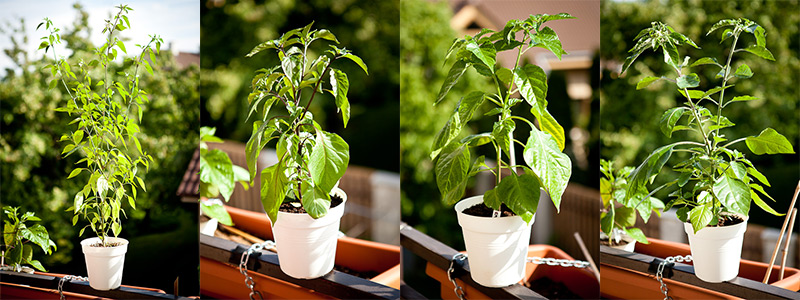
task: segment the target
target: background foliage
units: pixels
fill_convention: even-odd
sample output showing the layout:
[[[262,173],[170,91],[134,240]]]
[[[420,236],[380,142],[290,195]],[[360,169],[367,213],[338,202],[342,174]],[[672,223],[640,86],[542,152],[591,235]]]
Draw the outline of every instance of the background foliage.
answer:
[[[329,131],[338,133],[350,146],[350,164],[364,166],[397,172],[398,141],[398,50],[398,1],[373,1],[365,0],[331,1],[322,0],[304,1],[283,0],[260,3],[250,0],[236,2],[208,1],[201,7],[201,70],[201,117],[203,126],[217,127],[217,136],[246,143],[252,130],[252,121],[245,123],[248,110],[247,97],[251,90],[251,82],[256,70],[278,64],[277,55],[265,53],[246,58],[251,49],[262,42],[280,37],[282,32],[305,26],[314,20],[314,28],[325,28],[334,33],[340,42],[339,47],[344,47],[361,57],[369,69],[369,77],[355,64],[338,60],[333,66],[346,72],[351,83],[348,95],[351,106],[351,118],[345,131],[331,95],[326,94],[313,102],[310,108],[317,122]],[[308,50],[312,59],[329,48],[316,43]]]
[[[777,59],[774,63],[745,53],[734,57],[734,61],[744,59],[757,76],[753,80],[737,82],[731,95],[753,95],[761,99],[727,107],[724,114],[737,125],[725,133],[732,139],[758,134],[762,128],[771,127],[778,129],[797,149],[800,136],[797,78],[800,73],[800,60],[797,53],[800,48],[799,14],[794,13],[800,8],[799,1],[653,1],[626,2],[604,1],[601,7],[601,57],[604,61],[601,84],[601,156],[614,161],[618,165],[638,165],[657,147],[685,138],[686,132],[677,133],[670,139],[658,130],[658,121],[665,110],[684,102],[681,95],[664,83],[657,83],[644,90],[635,90],[636,83],[643,77],[669,72],[661,54],[649,51],[642,55],[624,75],[619,75],[620,66],[634,44],[633,39],[640,30],[649,27],[651,21],[662,21],[692,39],[701,49],[682,47],[679,51],[682,56],[688,55],[694,58],[709,56],[723,59],[730,47],[730,40],[720,44],[719,32],[704,36],[713,24],[722,19],[745,17],[764,27],[767,33],[767,46]],[[766,190],[779,202],[771,206],[784,213],[798,180],[798,155],[783,155],[747,156],[770,180],[772,187]],[[777,227],[782,220],[755,208],[750,215],[753,222]],[[713,77],[711,68],[695,67],[692,71],[705,78]],[[655,187],[676,177],[668,175],[659,177]],[[688,156],[675,154],[670,161],[670,166]],[[718,81],[710,80],[699,87],[705,90]],[[755,43],[751,35],[740,40],[744,44]],[[734,147],[749,154],[743,143]],[[657,198],[666,199],[666,193],[658,193]],[[665,167],[662,172],[675,173]]]
[[[135,210],[127,209],[128,218],[122,220],[124,229],[121,236],[131,241],[126,259],[125,284],[154,287],[173,293],[173,281],[180,275],[182,294],[198,294],[197,268],[197,251],[183,251],[197,248],[197,229],[196,204],[182,204],[176,192],[198,140],[199,116],[199,96],[198,92],[199,70],[195,65],[184,69],[177,65],[170,51],[163,48],[153,76],[145,75],[140,77],[141,83],[150,94],[151,101],[146,107],[139,137],[142,147],[156,159],[145,177],[147,192],[140,192]],[[85,275],[85,267],[79,241],[91,236],[91,231],[78,238],[78,230],[87,224],[80,220],[75,227],[71,226],[72,212],[64,212],[81,186],[77,181],[65,180],[80,156],[74,155],[62,159],[60,152],[64,145],[57,141],[63,133],[67,133],[69,120],[63,113],[57,113],[53,110],[69,99],[62,87],[48,91],[48,82],[52,79],[49,70],[41,70],[51,58],[43,58],[44,51],[29,53],[23,50],[26,39],[38,39],[41,32],[30,33],[14,22],[7,22],[3,28],[4,38],[12,39],[13,47],[3,51],[17,66],[0,79],[0,109],[2,113],[0,143],[0,195],[3,205],[21,206],[21,211],[34,211],[42,220],[59,249],[52,256],[43,256],[41,251],[35,253],[49,271],[68,274]],[[59,48],[61,54],[72,52],[67,59],[72,63],[79,59],[90,60],[93,44],[87,38],[92,25],[96,31],[102,24],[88,24],[88,13],[76,4],[77,19],[71,24],[55,24],[62,28],[62,38],[68,51]],[[116,64],[114,73],[124,67]]]

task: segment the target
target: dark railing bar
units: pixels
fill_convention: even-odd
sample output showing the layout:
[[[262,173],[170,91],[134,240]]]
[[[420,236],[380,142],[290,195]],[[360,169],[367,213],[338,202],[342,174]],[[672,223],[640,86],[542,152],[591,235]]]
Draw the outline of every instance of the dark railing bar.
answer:
[[[401,298],[399,299],[410,300],[425,300],[429,299],[417,291],[413,288],[401,281],[400,290],[401,294]]]
[[[449,269],[451,259],[458,251],[423,233],[404,223],[400,225],[401,242],[401,246],[419,256],[423,259],[441,269],[445,270]],[[457,277],[472,287],[476,288],[482,293],[494,299],[547,299],[537,293],[519,284],[515,284],[504,288],[493,288],[485,287],[474,282],[470,276],[469,259],[467,258],[463,264],[456,264],[456,271],[459,275]]]
[[[730,281],[719,283],[711,283],[703,281],[696,277],[693,266],[681,263],[675,263],[673,269],[673,276],[669,279],[738,297],[746,299],[763,299],[767,298],[796,299],[800,299],[800,293],[795,292],[785,289],[744,278],[738,277]],[[613,267],[622,268],[644,273],[649,274],[648,268],[653,260],[659,258],[639,253],[633,253],[611,248],[606,246],[600,246],[601,258],[601,264]]]
[[[188,300],[190,298],[182,297],[178,297],[174,295],[160,293],[153,291],[121,286],[117,289],[105,291],[95,290],[89,286],[89,282],[83,281],[73,281],[66,281],[63,286],[63,291],[114,299],[184,299]],[[8,271],[0,271],[0,278],[2,278],[2,282],[10,283],[48,289],[57,290],[61,278],[47,275],[21,273]]]
[[[369,280],[343,273],[335,270],[319,278],[313,279],[295,279],[283,273],[280,269],[277,254],[271,252],[251,253],[247,268],[252,271],[295,284],[338,298],[347,299],[399,299],[400,291]],[[232,241],[200,234],[200,256],[238,267],[241,256],[248,250],[246,246]]]

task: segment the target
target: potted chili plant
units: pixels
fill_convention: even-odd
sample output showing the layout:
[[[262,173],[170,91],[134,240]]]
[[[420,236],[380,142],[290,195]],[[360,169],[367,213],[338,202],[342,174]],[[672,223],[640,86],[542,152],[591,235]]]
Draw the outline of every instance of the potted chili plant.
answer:
[[[76,226],[79,216],[90,222],[80,230],[79,237],[89,227],[97,237],[84,239],[81,244],[86,260],[88,274],[91,287],[98,290],[116,289],[121,283],[124,256],[127,251],[128,240],[118,237],[122,229],[121,218],[126,215],[122,204],[127,202],[134,210],[138,187],[147,192],[142,176],[153,160],[142,148],[136,134],[140,132],[138,124],[143,118],[143,107],[149,100],[146,91],[139,86],[139,70],[144,69],[152,75],[151,63],[155,63],[155,55],[159,50],[163,40],[154,34],[146,45],[137,45],[141,50],[137,56],[124,58],[125,65],[134,70],[130,73],[122,71],[116,73],[123,78],[117,79],[111,69],[115,61],[127,53],[125,44],[117,34],[131,27],[126,13],[133,9],[126,5],[115,6],[119,11],[106,24],[102,32],[107,35],[105,43],[95,49],[96,58],[88,62],[80,61],[72,65],[56,55],[56,45],[61,43],[60,30],[47,18],[37,26],[49,30],[49,36],[43,37],[39,49],[51,50],[55,63],[48,66],[54,78],[49,85],[51,89],[62,83],[69,96],[67,103],[55,110],[66,113],[73,119],[70,123],[78,126],[71,134],[63,135],[60,140],[67,141],[62,153],[66,157],[78,151],[85,156],[76,163],[82,166],[72,170],[67,178],[73,178],[87,172],[89,177],[84,186],[75,196],[73,204],[68,210],[73,212],[72,224]],[[97,74],[102,75],[97,80],[91,77]]]
[[[571,174],[571,161],[563,151],[565,143],[564,129],[547,111],[547,76],[541,68],[521,61],[522,54],[535,46],[550,50],[560,59],[562,54],[566,54],[555,31],[543,24],[549,21],[575,18],[568,14],[563,13],[555,15],[532,15],[526,20],[510,20],[501,31],[481,30],[478,34],[455,40],[447,53],[447,58],[454,56],[455,60],[434,104],[439,104],[470,66],[480,74],[494,81],[497,89],[495,95],[474,90],[460,100],[446,124],[435,138],[430,156],[435,162],[436,181],[444,203],[450,205],[454,204],[463,233],[474,280],[483,286],[498,287],[514,284],[524,277],[525,263],[531,228],[542,188],[548,193],[555,207],[559,209],[561,198]],[[492,131],[458,138],[460,131],[480,106],[488,102],[497,106],[486,114],[497,118]],[[461,200],[469,177],[486,170],[496,176],[496,186],[482,195]],[[470,148],[489,144],[496,152],[497,168],[488,168],[483,155],[471,162]],[[515,51],[517,56],[513,70],[500,66],[496,60],[497,52]],[[512,107],[524,102],[528,104],[531,112],[538,122],[538,126],[525,117],[512,114]],[[515,139],[514,133],[518,122],[531,129],[527,144]],[[524,166],[515,162],[516,144],[523,145]],[[503,170],[513,170],[509,176],[501,177]],[[518,92],[523,99],[511,97]]]
[[[261,174],[261,199],[264,209],[273,225],[276,243],[283,250],[279,252],[280,266],[283,272],[295,278],[317,278],[329,272],[333,269],[339,224],[347,197],[337,186],[347,167],[349,160],[349,146],[339,135],[324,130],[314,119],[309,107],[318,94],[331,93],[346,127],[350,117],[350,106],[347,96],[349,81],[347,76],[342,70],[332,67],[335,60],[346,59],[353,61],[367,73],[367,68],[361,59],[346,49],[330,45],[328,50],[312,60],[309,47],[313,42],[323,40],[338,44],[336,36],[326,29],[312,30],[313,22],[307,26],[288,31],[279,38],[259,44],[246,56],[250,57],[264,50],[271,49],[277,52],[280,65],[258,70],[252,81],[252,91],[247,99],[251,109],[248,118],[260,109],[260,118],[253,123],[253,131],[246,145],[246,155],[250,178],[254,178],[257,171],[256,162],[260,152],[270,140],[277,139],[278,162],[264,169]],[[270,116],[269,112],[275,104],[282,104],[287,115]],[[310,92],[310,96],[306,101],[303,97],[304,90]]]
[[[664,209],[664,203],[660,200],[650,196],[646,189],[641,190],[631,199],[625,198],[629,175],[635,168],[628,166],[615,170],[613,162],[601,159],[601,173],[605,176],[600,178],[600,190],[603,206],[600,222],[602,232],[601,243],[607,243],[610,247],[627,251],[633,252],[636,242],[650,244],[641,229],[634,227],[638,214],[646,224],[653,212],[660,216],[660,209]]]
[[[744,141],[749,150],[756,155],[794,153],[791,143],[773,128],[766,128],[759,135],[731,139],[721,130],[733,127],[734,123],[722,114],[727,105],[758,99],[750,95],[726,96],[726,90],[733,86],[733,82],[749,79],[755,74],[744,61],[737,61],[734,69],[734,54],[749,53],[761,58],[774,61],[773,54],[766,48],[765,29],[752,21],[744,18],[722,20],[713,25],[706,35],[723,28],[721,42],[732,41],[728,55],[723,64],[715,58],[703,57],[693,61],[688,56],[681,60],[676,46],[687,45],[700,49],[692,40],[662,22],[653,22],[651,27],[643,30],[636,37],[637,42],[622,67],[623,73],[646,49],[663,50],[664,62],[674,70],[674,74],[659,77],[647,76],[637,83],[637,89],[643,88],[658,80],[664,80],[676,85],[686,103],[668,110],[661,116],[660,127],[663,133],[669,137],[675,132],[685,130],[696,133],[697,140],[684,140],[660,147],[653,152],[631,173],[625,196],[629,201],[655,177],[674,152],[685,152],[690,156],[673,166],[673,170],[680,173],[679,177],[654,189],[653,193],[665,187],[675,187],[665,208],[678,207],[677,216],[682,221],[690,243],[696,275],[706,282],[721,282],[735,278],[738,273],[743,239],[751,203],[774,215],[781,215],[766,204],[760,195],[772,199],[761,185],[770,186],[769,182],[739,150],[730,147]],[[705,91],[696,89],[700,84],[700,76],[687,70],[701,65],[715,68],[716,76],[707,80],[719,80],[719,85]],[[743,32],[754,37],[756,42],[746,47],[737,47]]]

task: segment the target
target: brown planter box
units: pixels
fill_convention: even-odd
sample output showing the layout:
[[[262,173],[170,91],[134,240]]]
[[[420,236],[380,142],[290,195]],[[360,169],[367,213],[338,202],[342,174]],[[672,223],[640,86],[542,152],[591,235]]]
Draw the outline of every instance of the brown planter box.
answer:
[[[660,285],[651,274],[639,272],[611,265],[601,264],[600,269],[602,276],[601,287],[601,295],[605,298],[630,299],[660,299],[664,296],[660,290]],[[665,279],[671,297],[691,299],[740,299],[740,298],[689,284],[669,279]],[[661,258],[679,255],[691,255],[690,245],[649,238],[650,244],[636,243],[635,252]],[[800,290],[800,270],[793,268],[786,268],[784,280],[778,280],[780,270],[780,266],[773,266],[769,280],[771,285],[794,291]],[[759,282],[763,279],[769,264],[742,259],[740,263],[739,277]]]

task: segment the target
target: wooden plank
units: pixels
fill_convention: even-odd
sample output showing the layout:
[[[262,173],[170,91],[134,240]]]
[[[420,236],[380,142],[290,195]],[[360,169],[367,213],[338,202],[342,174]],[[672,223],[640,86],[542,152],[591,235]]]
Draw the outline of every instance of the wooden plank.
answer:
[[[695,276],[693,266],[681,263],[675,263],[673,270],[673,275],[670,279],[681,282],[738,297],[746,299],[800,299],[800,293],[791,291],[778,287],[747,279],[738,277],[730,281],[719,283],[711,283],[703,281]],[[648,269],[651,263],[656,257],[638,253],[632,253],[604,246],[600,246],[601,258],[601,264],[628,269],[639,272],[648,273]]]
[[[83,281],[66,281],[63,286],[64,291],[107,298],[118,299],[190,299],[185,297],[177,297],[173,295],[160,293],[152,291],[122,286],[117,289],[106,291],[95,290],[89,286],[89,282]],[[0,271],[0,277],[3,282],[25,285],[42,288],[57,290],[59,282],[61,278],[52,276],[4,271]]]
[[[305,287],[333,297],[344,299],[399,299],[400,291],[369,280],[343,273],[335,270],[319,278],[313,279],[295,279],[283,273],[280,269],[277,253],[269,252],[251,253],[247,268],[258,273]],[[200,256],[238,267],[242,254],[247,251],[247,246],[230,241],[205,235],[200,235]]]
[[[442,243],[404,223],[400,226],[401,246],[419,256],[428,262],[445,271],[449,268],[451,259],[458,251]],[[456,269],[457,277],[472,287],[476,288],[482,293],[494,299],[547,299],[537,293],[519,284],[515,284],[508,287],[500,288],[493,288],[485,287],[473,281],[470,275],[469,261],[468,257],[462,265],[456,263]]]
[[[426,300],[429,299],[414,289],[403,282],[401,282],[400,290],[401,298],[399,299],[414,300]]]

